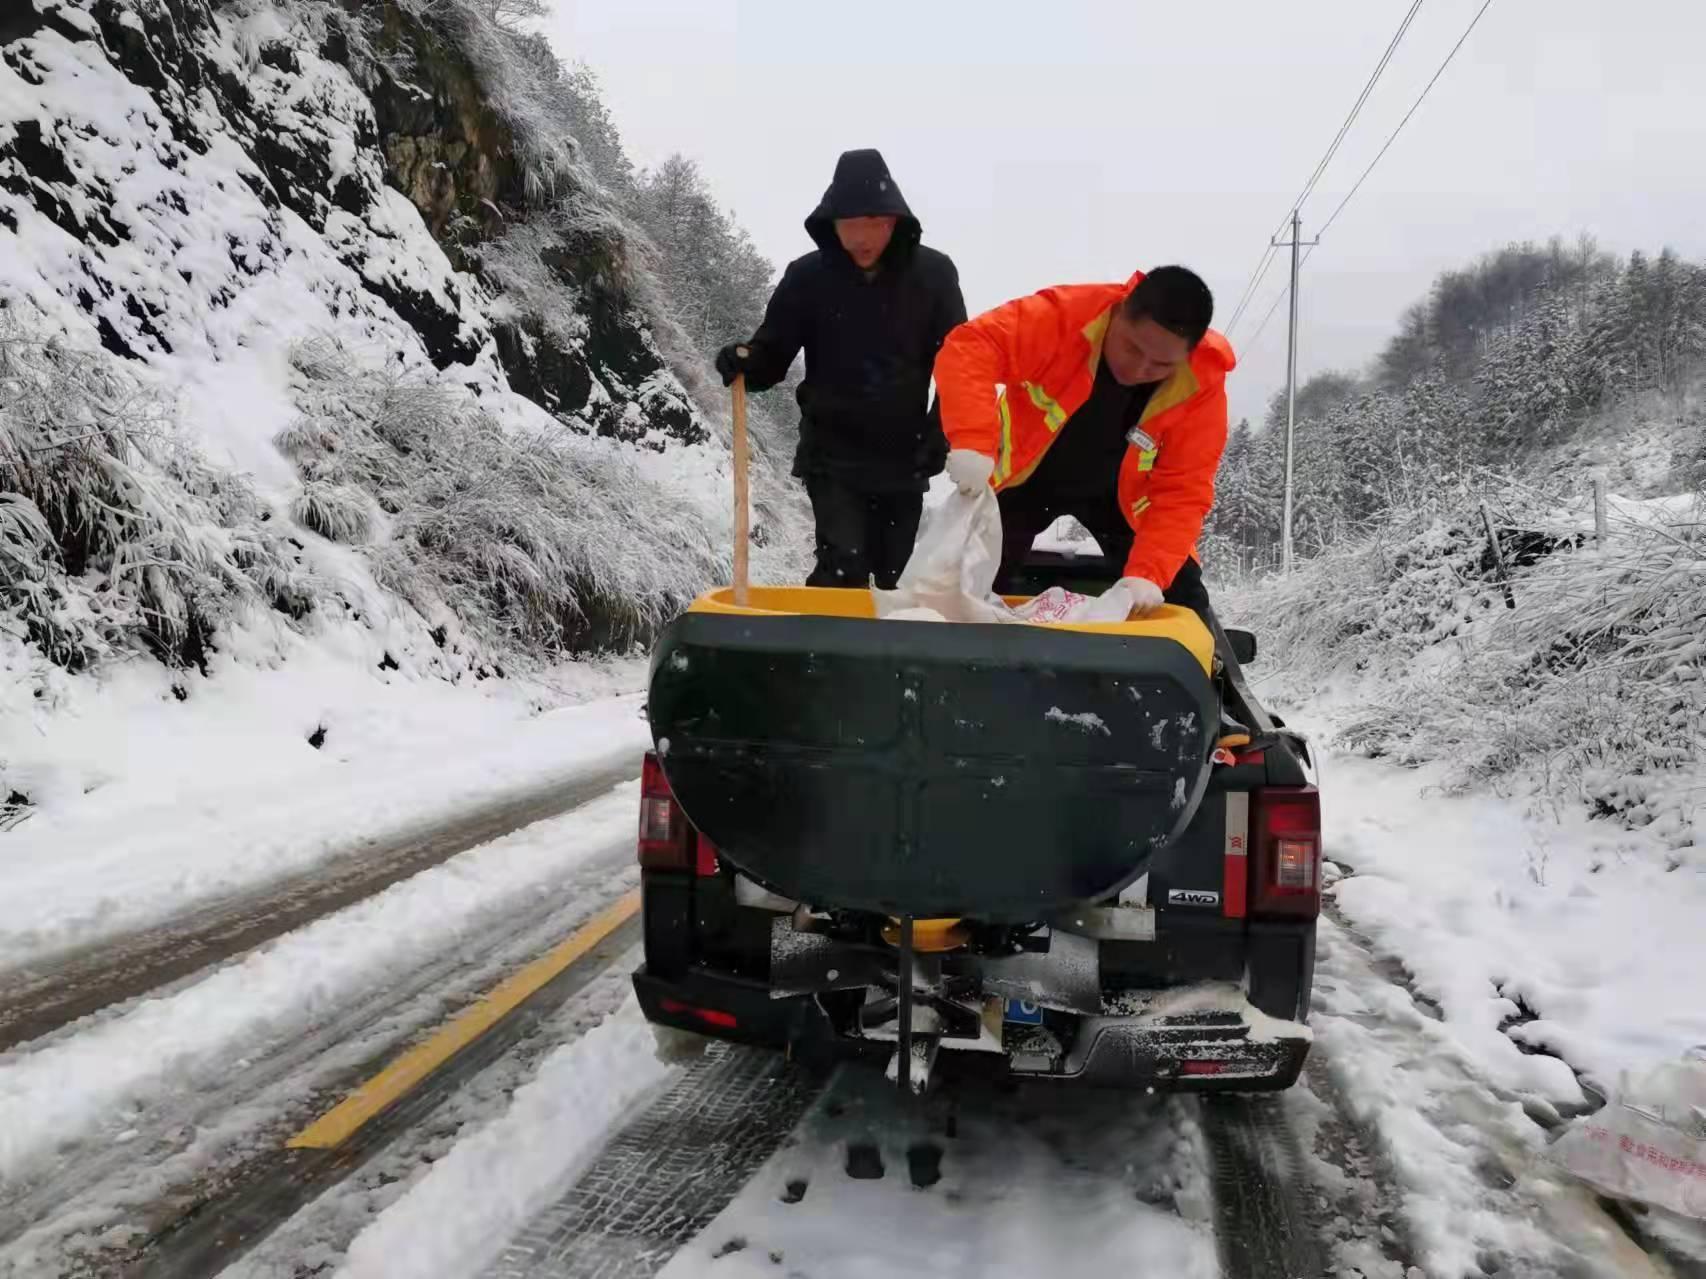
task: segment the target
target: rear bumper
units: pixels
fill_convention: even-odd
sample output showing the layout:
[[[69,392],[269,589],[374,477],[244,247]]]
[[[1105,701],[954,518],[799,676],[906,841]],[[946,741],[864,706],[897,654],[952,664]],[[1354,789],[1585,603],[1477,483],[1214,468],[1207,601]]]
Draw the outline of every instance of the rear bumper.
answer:
[[[1241,1024],[1156,1023],[1135,1019],[1104,1019],[1086,1026],[1060,1072],[1038,1076],[1045,1079],[1075,1080],[1087,1086],[1122,1087],[1142,1086],[1194,1091],[1271,1091],[1289,1088],[1298,1079],[1311,1043],[1306,1036],[1253,1040],[1249,1028]]]
[[[772,997],[766,985],[700,968],[688,968],[680,977],[657,978],[644,965],[633,974],[633,985],[642,1010],[649,1022],[737,1043],[773,1048],[812,1064],[829,1065],[840,1059],[865,1056],[877,1061],[888,1057],[888,1046],[840,1036],[813,996]],[[706,1012],[725,1014],[726,1019],[707,1020]]]
[[[1261,1033],[1233,1014],[1195,1014],[1173,1018],[1153,1016],[1080,1018],[1071,1047],[1049,1059],[1030,1059],[1023,1053],[957,1052],[945,1040],[940,1069],[1000,1070],[1013,1077],[1092,1087],[1251,1092],[1286,1089],[1297,1080],[1310,1046],[1307,1030],[1282,1023],[1279,1033]],[[812,1064],[827,1065],[850,1057],[884,1063],[893,1052],[893,1042],[841,1034],[815,995],[793,995],[773,999],[766,985],[695,967],[675,978],[659,978],[642,966],[632,980],[644,1014],[652,1023],[746,1044],[771,1047]]]

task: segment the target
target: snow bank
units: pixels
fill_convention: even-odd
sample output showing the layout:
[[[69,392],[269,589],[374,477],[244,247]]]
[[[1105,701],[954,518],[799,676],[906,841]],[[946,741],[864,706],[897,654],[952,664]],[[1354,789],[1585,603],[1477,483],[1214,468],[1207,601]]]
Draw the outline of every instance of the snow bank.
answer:
[[[1325,920],[1321,931],[1314,1014],[1318,1057],[1292,1101],[1301,1117],[1325,1102],[1373,1136],[1371,1152],[1389,1170],[1413,1269],[1367,1256],[1384,1225],[1370,1216],[1332,1221],[1341,1265],[1361,1253],[1359,1269],[1333,1273],[1461,1279],[1489,1274],[1616,1275],[1621,1279],[1657,1279],[1665,1271],[1611,1224],[1589,1194],[1541,1161],[1546,1131],[1530,1117],[1534,1097],[1487,1078],[1478,1060],[1466,1057],[1458,1027],[1433,1019],[1422,1002],[1391,982],[1345,932]],[[1331,1186],[1346,1175],[1317,1158],[1312,1162],[1324,1185]],[[1333,1138],[1316,1149],[1331,1158]]]
[[[1419,992],[1438,1005],[1459,1051],[1505,1087],[1565,1103],[1581,1099],[1561,1062],[1519,1053],[1518,1045],[1559,1055],[1605,1090],[1627,1068],[1674,1058],[1706,1039],[1706,1004],[1698,996],[1698,974],[1706,964],[1706,935],[1697,925],[1706,914],[1706,876],[1676,872],[1650,839],[1571,812],[1532,812],[1497,796],[1449,797],[1437,792],[1440,765],[1413,771],[1344,756],[1329,759],[1322,778],[1326,855],[1355,868],[1334,890],[1339,909],[1383,952],[1400,958]]]
[[[459,1141],[352,1242],[337,1279],[430,1279],[477,1272],[533,1214],[543,1209],[596,1150],[601,1137],[628,1109],[671,1077],[673,1071],[657,1059],[652,1031],[631,999],[619,1013],[547,1058],[532,1081],[517,1091],[506,1115]]]

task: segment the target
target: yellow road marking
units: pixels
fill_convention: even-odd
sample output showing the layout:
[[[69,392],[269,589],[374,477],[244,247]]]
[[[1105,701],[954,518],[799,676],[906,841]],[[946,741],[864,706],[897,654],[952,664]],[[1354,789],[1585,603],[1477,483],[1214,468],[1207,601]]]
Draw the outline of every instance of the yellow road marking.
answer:
[[[407,1093],[452,1056],[476,1040],[522,1002],[610,936],[638,912],[641,896],[635,888],[598,914],[545,955],[529,963],[421,1043],[408,1050],[328,1112],[287,1141],[287,1147],[324,1149],[339,1146],[362,1126]]]

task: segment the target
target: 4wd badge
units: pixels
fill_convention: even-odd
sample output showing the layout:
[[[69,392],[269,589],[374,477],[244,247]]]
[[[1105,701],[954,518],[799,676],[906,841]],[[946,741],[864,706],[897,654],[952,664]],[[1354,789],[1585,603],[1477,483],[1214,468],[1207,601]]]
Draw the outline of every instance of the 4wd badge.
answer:
[[[1171,889],[1168,895],[1169,905],[1215,908],[1220,905],[1221,896],[1219,892],[1207,890],[1185,889]]]

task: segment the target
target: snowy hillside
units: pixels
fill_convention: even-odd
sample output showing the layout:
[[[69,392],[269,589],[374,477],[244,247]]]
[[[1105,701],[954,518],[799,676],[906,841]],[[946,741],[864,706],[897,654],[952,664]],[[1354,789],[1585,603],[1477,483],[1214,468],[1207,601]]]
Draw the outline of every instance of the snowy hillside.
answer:
[[[1265,675],[1300,701],[1329,693],[1336,704],[1336,737],[1349,748],[1413,765],[1438,761],[1454,790],[1515,786],[1654,834],[1698,870],[1706,739],[1706,494],[1642,500],[1607,497],[1605,544],[1598,543],[1591,499],[1488,480],[1485,489],[1470,483],[1399,513],[1379,533],[1305,561],[1291,576],[1272,575],[1228,592],[1228,612],[1262,631]],[[1502,573],[1486,529],[1489,518],[1497,531]]]
[[[516,675],[545,659],[628,647],[728,569],[728,458],[719,397],[677,324],[680,307],[646,264],[657,251],[592,171],[608,165],[609,121],[587,123],[586,94],[540,43],[502,27],[489,6],[434,0],[345,7],[302,0],[28,0],[0,18],[0,723],[0,795],[15,816],[50,792],[70,797],[138,764],[114,743],[149,705],[238,697],[256,738],[283,731],[302,746],[338,709],[399,702],[389,686]],[[755,533],[757,572],[793,573],[801,550],[798,506],[761,434]],[[106,757],[57,743],[66,719],[113,716]],[[515,714],[558,696],[535,682],[515,692]],[[236,675],[284,667],[265,694]],[[601,151],[589,158],[575,136],[590,129]]]
[[[1300,554],[1309,555],[1379,533],[1389,517],[1467,483],[1485,485],[1484,471],[1584,493],[1594,471],[1606,475],[1615,491],[1645,498],[1706,484],[1706,267],[1669,251],[1614,260],[1585,237],[1574,246],[1514,244],[1439,277],[1426,298],[1408,310],[1380,356],[1363,372],[1323,371],[1305,379],[1297,391],[1294,537]],[[1249,569],[1276,565],[1282,504],[1285,398],[1277,393],[1261,423],[1242,423],[1232,432],[1221,475],[1222,497],[1209,521],[1215,563]]]

